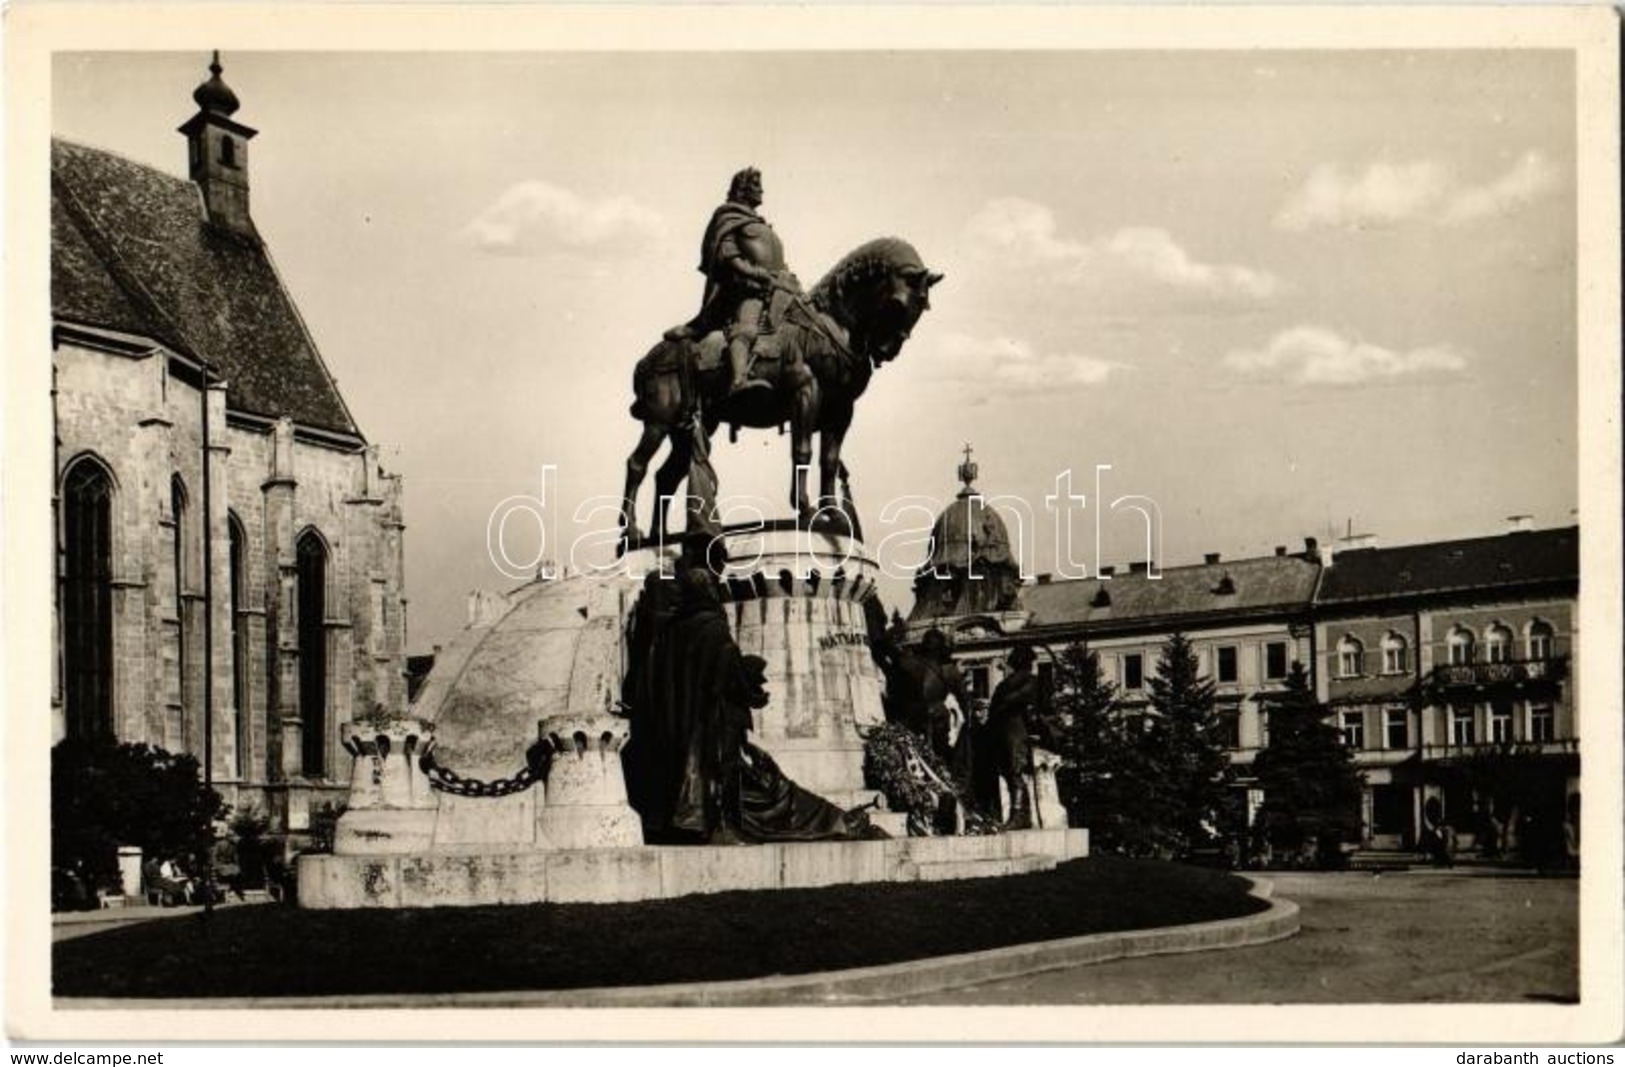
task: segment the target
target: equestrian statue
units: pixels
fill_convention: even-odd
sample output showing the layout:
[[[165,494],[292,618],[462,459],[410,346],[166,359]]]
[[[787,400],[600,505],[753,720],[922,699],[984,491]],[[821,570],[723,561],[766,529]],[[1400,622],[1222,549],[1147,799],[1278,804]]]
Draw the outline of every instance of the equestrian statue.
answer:
[[[634,368],[632,416],[643,423],[642,436],[628,460],[622,511],[623,547],[663,538],[670,529],[665,504],[687,480],[687,531],[716,530],[716,480],[709,461],[709,439],[724,421],[733,429],[790,427],[792,440],[791,504],[803,528],[827,516],[840,532],[859,534],[840,451],[856,405],[876,369],[896,358],[929,303],[929,291],[943,276],[928,270],[911,244],[893,237],[869,241],[846,255],[807,293],[787,268],[781,242],[761,214],[762,186],[759,172],[750,167],[734,175],[727,201],[715,211],[702,240],[700,268],[707,280],[701,310],[693,320],[669,331]],[[669,439],[671,448],[655,475],[656,499],[648,538],[641,536],[636,517],[637,495],[654,455]],[[820,498],[815,506],[806,486],[815,435],[819,437]]]

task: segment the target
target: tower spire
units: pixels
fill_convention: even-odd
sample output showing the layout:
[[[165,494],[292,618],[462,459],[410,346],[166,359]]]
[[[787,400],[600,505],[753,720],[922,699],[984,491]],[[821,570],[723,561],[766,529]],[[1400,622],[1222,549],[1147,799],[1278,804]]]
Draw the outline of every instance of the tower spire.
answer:
[[[962,497],[970,495],[975,492],[973,484],[978,475],[978,466],[973,460],[973,452],[972,447],[968,441],[962,451],[965,458],[958,468],[958,476],[963,485],[958,495]]]
[[[248,211],[249,191],[247,145],[257,132],[230,117],[240,108],[239,98],[223,80],[220,53],[218,49],[211,52],[210,77],[196,88],[192,95],[199,111],[178,130],[189,139],[189,177],[200,187],[210,223],[250,238],[257,236]]]

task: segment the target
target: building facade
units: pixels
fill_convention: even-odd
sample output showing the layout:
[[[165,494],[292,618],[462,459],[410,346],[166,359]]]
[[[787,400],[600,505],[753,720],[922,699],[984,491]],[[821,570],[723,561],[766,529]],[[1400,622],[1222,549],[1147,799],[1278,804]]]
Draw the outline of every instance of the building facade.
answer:
[[[1425,825],[1441,820],[1456,831],[1463,845],[1498,849],[1527,816],[1549,827],[1567,821],[1579,787],[1578,726],[1572,679],[1577,642],[1578,527],[1534,531],[1521,521],[1504,535],[1384,548],[1355,543],[1328,558],[1316,598],[1317,690],[1366,776],[1365,835],[1375,847],[1412,848]],[[1501,772],[1528,780],[1490,786],[1482,779],[1497,770],[1494,759],[1502,759]]]
[[[217,63],[194,95],[198,111],[182,127],[189,178],[182,179],[95,148],[52,142],[52,289],[58,590],[52,715],[56,738],[113,738],[211,758],[212,781],[234,807],[266,813],[277,830],[303,830],[314,804],[343,801],[350,771],[339,744],[340,725],[377,707],[404,708],[406,631],[400,481],[380,470],[376,452],[357,427],[271,260],[249,213],[249,141],[257,132],[233,118],[239,106]]]
[[[1362,537],[1325,545],[1307,537],[1298,551],[1280,545],[1271,556],[1231,560],[1212,552],[1199,564],[1160,568],[1143,561],[1083,579],[1056,580],[1045,574],[1021,585],[1013,601],[996,611],[946,578],[965,556],[997,560],[1008,543],[995,513],[962,494],[937,523],[930,560],[916,582],[917,601],[908,621],[910,642],[934,627],[946,633],[975,698],[987,698],[1002,676],[1005,655],[1018,644],[1034,648],[1041,680],[1060,648],[1083,643],[1095,653],[1125,715],[1144,713],[1160,650],[1173,633],[1184,633],[1197,651],[1201,673],[1214,681],[1231,760],[1250,816],[1264,799],[1250,775],[1252,761],[1268,742],[1268,708],[1295,662],[1302,663],[1365,779],[1361,843],[1372,849],[1414,849],[1431,823],[1450,825],[1461,847],[1505,847],[1524,815],[1550,826],[1575,820],[1579,781],[1578,726],[1572,683],[1578,591],[1578,528],[1530,530],[1525,522],[1498,536],[1379,549]],[[936,542],[945,534],[957,539],[948,552]]]

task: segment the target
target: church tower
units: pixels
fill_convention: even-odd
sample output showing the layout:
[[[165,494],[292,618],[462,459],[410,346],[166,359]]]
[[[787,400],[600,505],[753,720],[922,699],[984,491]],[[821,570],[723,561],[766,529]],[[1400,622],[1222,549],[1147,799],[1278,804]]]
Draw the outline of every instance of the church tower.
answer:
[[[939,515],[932,530],[930,557],[916,575],[914,587],[916,600],[909,621],[1019,612],[1020,562],[1015,555],[1005,523],[995,508],[989,507],[974,484],[979,472],[968,443],[957,472],[962,485],[955,500]]]
[[[230,118],[241,107],[237,96],[222,79],[219,52],[215,50],[210,68],[211,76],[194,91],[193,97],[200,110],[178,130],[189,139],[189,177],[201,190],[210,222],[223,229],[257,240],[258,236],[249,213],[248,141],[258,132]]]

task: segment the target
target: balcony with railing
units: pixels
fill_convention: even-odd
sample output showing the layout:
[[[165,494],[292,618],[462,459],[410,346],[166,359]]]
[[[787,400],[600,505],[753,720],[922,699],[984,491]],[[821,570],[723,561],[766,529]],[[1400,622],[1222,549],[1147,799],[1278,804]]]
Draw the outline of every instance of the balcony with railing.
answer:
[[[1479,755],[1508,754],[1534,754],[1549,756],[1576,754],[1579,750],[1578,738],[1567,737],[1513,742],[1481,742],[1465,744],[1440,744],[1432,743],[1421,745],[1419,751],[1422,759],[1431,761],[1446,760],[1457,760]]]
[[[1535,659],[1512,659],[1489,662],[1455,663],[1435,666],[1431,675],[1432,686],[1441,690],[1476,689],[1537,683],[1552,683],[1561,681],[1567,676],[1568,656],[1552,656]]]

